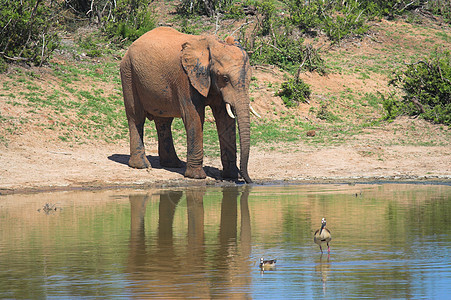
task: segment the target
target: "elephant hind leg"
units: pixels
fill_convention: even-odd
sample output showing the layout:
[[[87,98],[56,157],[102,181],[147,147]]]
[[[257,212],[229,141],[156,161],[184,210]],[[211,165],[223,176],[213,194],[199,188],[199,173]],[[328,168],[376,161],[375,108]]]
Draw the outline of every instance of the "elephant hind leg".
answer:
[[[165,167],[174,168],[178,168],[182,167],[182,163],[178,157],[175,150],[171,129],[173,118],[153,117],[156,126],[158,137],[158,149],[160,161],[161,166]]]
[[[144,129],[144,124],[146,119],[146,115],[139,100],[136,92],[131,81],[130,71],[127,65],[123,66],[121,64],[121,75],[125,109],[129,127],[130,141],[130,153],[129,166],[135,168],[142,169],[151,167],[145,153],[145,149],[143,141]]]
[[[143,169],[146,168],[151,168],[150,162],[148,160],[145,153],[145,149],[143,141],[143,135],[145,119],[144,117],[144,121],[139,121],[139,123],[135,121],[129,121],[130,141],[130,153],[129,166],[133,168]]]

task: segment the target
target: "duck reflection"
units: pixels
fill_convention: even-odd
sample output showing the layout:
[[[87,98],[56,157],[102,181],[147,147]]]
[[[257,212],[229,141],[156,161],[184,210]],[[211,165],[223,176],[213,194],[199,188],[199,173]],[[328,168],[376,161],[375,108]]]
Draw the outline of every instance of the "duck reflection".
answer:
[[[328,275],[329,275],[331,266],[330,261],[330,254],[326,255],[321,254],[318,260],[316,261],[315,270],[322,280],[323,294],[326,295],[326,286]]]
[[[249,188],[224,187],[222,191],[223,196],[221,206],[219,230],[217,243],[205,242],[205,225],[204,202],[205,188],[195,188],[184,191],[168,192],[157,195],[150,193],[146,195],[130,195],[131,215],[131,226],[127,272],[130,283],[129,287],[138,298],[152,297],[173,298],[208,298],[229,295],[230,290],[234,288],[233,295],[247,297],[244,291],[242,295],[236,293],[249,285],[251,268],[249,262],[251,247],[251,234],[250,217],[248,204]],[[146,207],[152,197],[159,197],[158,220],[158,227],[155,242],[151,237],[150,231],[145,229]],[[175,213],[184,194],[186,198],[187,226],[187,233],[186,242],[181,242],[180,232],[174,232],[173,226]],[[238,199],[240,199],[241,222],[239,240],[237,240],[238,216]]]

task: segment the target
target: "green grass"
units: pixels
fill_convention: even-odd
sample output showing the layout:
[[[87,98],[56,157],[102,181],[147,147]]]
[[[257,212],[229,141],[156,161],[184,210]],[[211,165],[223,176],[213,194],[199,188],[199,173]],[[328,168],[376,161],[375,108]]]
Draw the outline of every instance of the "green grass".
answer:
[[[450,43],[451,41],[451,35],[450,35],[445,32],[437,32],[435,35],[439,38],[445,42]]]
[[[39,124],[42,128],[61,133],[57,137],[60,141],[71,142],[77,142],[83,139],[80,134],[88,139],[102,139],[106,141],[112,141],[127,138],[127,125],[123,105],[117,61],[110,61],[100,64],[89,61],[71,62],[64,64],[51,64],[50,75],[56,79],[42,83],[42,75],[34,71],[26,71],[17,67],[7,77],[11,80],[2,82],[2,91],[1,95],[7,97],[7,104],[29,107],[28,113],[48,116]],[[112,81],[115,87],[107,91],[101,86],[109,86]],[[9,131],[15,131],[8,122]]]
[[[80,53],[85,53],[80,44],[64,45],[63,50],[69,54],[66,62],[58,64],[52,62],[47,70],[54,79],[48,81],[43,73],[19,67],[12,67],[10,72],[5,76],[8,80],[2,82],[0,96],[6,98],[7,105],[25,107],[30,116],[20,119],[10,119],[0,115],[0,123],[5,129],[6,133],[17,133],[20,129],[19,122],[28,122],[28,118],[44,115],[39,125],[42,129],[54,132],[55,139],[68,143],[82,143],[88,141],[103,140],[109,142],[128,139],[128,126],[124,112],[117,56],[124,54],[116,49],[106,49],[100,58],[81,57]],[[302,119],[295,114],[294,110],[278,111],[274,107],[275,120],[259,119],[251,119],[251,142],[253,146],[274,149],[281,144],[335,145],[345,143],[365,129],[378,124],[379,118],[383,115],[381,98],[377,91],[366,92],[350,84],[337,93],[325,90],[312,92],[322,98],[311,100],[321,104],[310,109],[311,120]],[[375,75],[383,75],[388,79],[393,70],[404,66],[404,62],[418,61],[418,55],[428,50],[423,47],[433,47],[435,39],[449,43],[451,38],[449,34],[443,31],[428,34],[426,30],[422,35],[425,39],[426,44],[413,46],[391,43],[374,43],[374,52],[361,54],[357,51],[346,51],[342,49],[321,52],[329,73],[335,74],[352,75],[364,85]],[[204,151],[207,156],[219,156],[219,145],[215,123],[204,122]],[[176,144],[186,152],[186,133],[181,119],[175,119],[173,123],[173,135]],[[409,24],[403,27],[394,26],[386,32],[380,33],[395,40],[416,34]],[[157,141],[154,123],[147,122],[145,126],[146,141]],[[187,31],[195,30],[193,23],[200,20],[187,20],[183,25]],[[255,76],[251,83],[251,91],[261,88]],[[8,138],[6,134],[0,134],[0,143],[6,143]],[[306,132],[313,129],[317,132],[314,137],[307,137]],[[412,143],[413,138],[400,139],[398,143]],[[277,91],[278,86],[269,82],[265,85]],[[430,144],[434,142],[426,139],[425,144]]]

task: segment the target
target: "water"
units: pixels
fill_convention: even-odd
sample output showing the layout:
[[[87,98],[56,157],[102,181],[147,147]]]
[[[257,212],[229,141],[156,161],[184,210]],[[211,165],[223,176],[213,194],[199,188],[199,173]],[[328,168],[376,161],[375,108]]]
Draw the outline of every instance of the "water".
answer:
[[[323,185],[193,188],[138,190],[54,192],[31,195],[0,196],[0,298],[53,298],[57,299],[90,298],[203,298],[285,298],[447,298],[451,290],[451,185],[384,184],[380,185]],[[322,217],[327,217],[327,226],[332,232],[331,253],[321,254],[319,247],[313,243],[313,232],[320,227]],[[262,272],[257,265],[260,257],[278,259],[276,269]]]

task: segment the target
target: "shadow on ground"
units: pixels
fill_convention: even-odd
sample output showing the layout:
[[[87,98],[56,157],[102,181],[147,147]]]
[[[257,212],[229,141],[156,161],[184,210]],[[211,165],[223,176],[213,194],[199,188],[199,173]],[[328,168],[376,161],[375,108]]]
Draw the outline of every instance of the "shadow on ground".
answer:
[[[172,168],[162,167],[159,160],[159,156],[147,156],[152,168],[157,169],[163,169],[167,171],[184,175],[186,168],[186,163],[182,161],[183,167],[179,168]],[[207,176],[213,179],[218,180],[222,180],[221,172],[217,167],[204,166],[203,168]],[[115,162],[123,165],[128,166],[128,162],[131,155],[119,154],[114,154],[108,157],[108,159]]]

